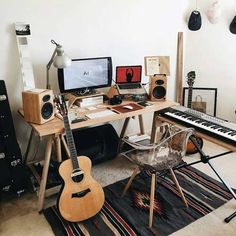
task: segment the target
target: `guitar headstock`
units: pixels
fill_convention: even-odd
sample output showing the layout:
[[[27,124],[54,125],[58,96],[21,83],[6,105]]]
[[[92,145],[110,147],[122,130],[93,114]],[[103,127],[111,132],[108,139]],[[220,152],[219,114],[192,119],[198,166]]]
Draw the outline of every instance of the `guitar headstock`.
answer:
[[[187,84],[190,86],[188,87],[193,87],[194,82],[196,77],[196,75],[195,71],[190,71],[189,73],[188,71],[187,78]]]
[[[67,106],[65,101],[65,97],[62,95],[55,95],[54,101],[57,109],[58,111],[62,116],[63,117],[68,115],[68,111]]]

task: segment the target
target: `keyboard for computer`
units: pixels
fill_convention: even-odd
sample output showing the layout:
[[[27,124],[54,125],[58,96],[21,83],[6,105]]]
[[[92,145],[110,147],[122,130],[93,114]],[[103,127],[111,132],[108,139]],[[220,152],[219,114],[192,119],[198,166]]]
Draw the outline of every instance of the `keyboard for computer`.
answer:
[[[136,89],[141,88],[141,85],[139,84],[119,84],[119,88],[122,89]]]
[[[85,116],[91,119],[94,119],[107,116],[109,115],[113,115],[116,114],[116,113],[112,111],[107,109],[107,110],[100,111],[89,114],[88,114]]]

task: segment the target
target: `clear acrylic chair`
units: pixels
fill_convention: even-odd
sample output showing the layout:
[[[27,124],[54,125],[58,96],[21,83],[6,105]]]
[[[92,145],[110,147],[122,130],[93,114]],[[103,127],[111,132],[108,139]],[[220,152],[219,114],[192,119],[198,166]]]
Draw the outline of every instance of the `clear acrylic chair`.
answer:
[[[149,222],[149,227],[152,228],[153,217],[154,199],[155,189],[156,175],[164,171],[170,171],[171,176],[180,194],[182,200],[186,207],[188,207],[188,205],[182,190],[177,179],[173,170],[173,167],[177,166],[182,160],[186,153],[187,143],[190,136],[194,134],[194,129],[190,128],[185,129],[181,129],[175,126],[170,126],[168,125],[162,137],[157,143],[145,145],[138,143],[131,142],[126,136],[123,140],[123,144],[128,144],[130,149],[121,153],[131,161],[137,165],[123,191],[122,196],[126,193],[135,177],[141,170],[147,170],[151,172],[151,182],[150,199]]]

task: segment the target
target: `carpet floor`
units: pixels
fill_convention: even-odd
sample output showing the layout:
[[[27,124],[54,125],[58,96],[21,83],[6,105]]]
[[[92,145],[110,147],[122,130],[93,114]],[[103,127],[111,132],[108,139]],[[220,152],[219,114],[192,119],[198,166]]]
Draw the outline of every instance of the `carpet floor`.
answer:
[[[71,223],[64,220],[59,213],[56,206],[49,207],[43,213],[56,236],[77,235],[131,235],[140,235],[144,236],[149,235],[168,235],[184,227],[206,215],[227,202],[232,198],[231,194],[227,192],[221,183],[192,167],[187,167],[176,171],[176,175],[183,190],[190,208],[185,208],[178,191],[171,179],[168,175],[161,178],[157,177],[157,182],[155,195],[154,214],[153,226],[152,229],[148,229],[149,211],[150,176],[146,173],[142,173],[135,179],[126,195],[122,199],[120,196],[128,179],[119,181],[104,188],[106,199],[105,203],[101,211],[94,217],[88,220],[78,223]]]

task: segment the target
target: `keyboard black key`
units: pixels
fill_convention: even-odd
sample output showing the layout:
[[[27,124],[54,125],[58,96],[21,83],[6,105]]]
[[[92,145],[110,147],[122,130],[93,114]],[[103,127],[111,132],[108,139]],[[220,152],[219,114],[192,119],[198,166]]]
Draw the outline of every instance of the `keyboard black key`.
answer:
[[[213,123],[205,122],[201,124],[207,127],[209,127],[213,125],[211,124]]]

